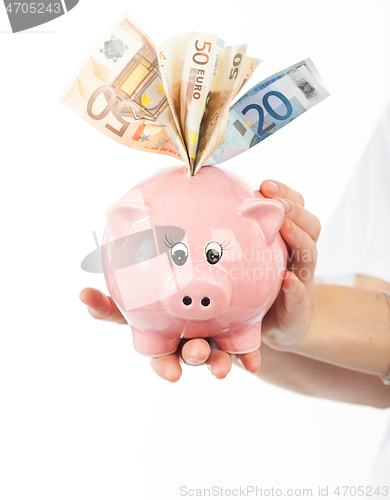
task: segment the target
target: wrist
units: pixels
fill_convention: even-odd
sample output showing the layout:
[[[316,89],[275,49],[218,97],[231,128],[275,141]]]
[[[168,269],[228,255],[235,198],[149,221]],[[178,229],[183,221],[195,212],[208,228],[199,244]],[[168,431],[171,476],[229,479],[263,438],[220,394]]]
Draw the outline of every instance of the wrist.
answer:
[[[313,291],[310,324],[307,333],[300,342],[294,345],[291,352],[349,369],[382,376],[389,370],[390,341],[389,329],[390,325],[390,319],[387,305],[382,293],[334,285],[315,284]]]
[[[314,284],[311,297],[310,306],[309,305],[306,321],[302,326],[302,333],[298,341],[289,347],[288,351],[309,356],[315,351],[315,346],[318,344],[320,332],[318,325],[320,324],[321,306],[321,287]]]

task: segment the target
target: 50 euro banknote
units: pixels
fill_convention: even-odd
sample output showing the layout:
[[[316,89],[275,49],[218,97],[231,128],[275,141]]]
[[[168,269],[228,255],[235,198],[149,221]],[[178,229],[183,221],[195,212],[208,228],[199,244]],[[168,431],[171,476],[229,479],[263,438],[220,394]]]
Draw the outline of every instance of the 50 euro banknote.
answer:
[[[246,54],[247,45],[228,46],[224,50],[224,42],[216,35],[208,33],[193,32],[172,37],[160,44],[157,49],[161,74],[169,103],[178,129],[182,135],[188,155],[191,173],[193,173],[197,165],[201,166],[219,144],[223,136],[227,124],[229,107],[233,99],[251,77],[261,60],[251,57]]]
[[[179,35],[168,39],[157,48],[139,24],[126,11],[99,40],[63,92],[59,101],[96,129],[117,142],[135,150],[172,156],[185,164],[188,175],[194,175],[202,166],[219,164],[249,149],[328,96],[318,72],[310,58],[290,67],[256,85],[232,106],[233,99],[251,77],[261,60],[246,55],[247,45],[224,46],[224,42],[212,34],[196,32]]]
[[[207,160],[207,165],[213,165],[222,163],[246,151],[259,143],[329,96],[321,77],[310,57],[275,74],[256,85],[242,96],[229,110],[228,121],[224,136],[218,147]]]
[[[85,121],[108,137],[132,149],[171,156],[183,161],[189,174],[194,175],[196,160],[203,163],[210,155],[221,141],[227,124],[229,107],[234,97],[250,78],[260,61],[246,55],[246,45],[227,47],[224,52],[224,42],[212,34],[194,32],[176,36],[165,41],[156,49],[153,43],[140,25],[126,11],[99,40],[60,96],[60,102],[75,112]]]
[[[181,160],[189,167],[188,156],[181,135],[178,130],[166,96],[160,73],[155,46],[143,29],[126,11],[99,40],[61,95],[59,101],[76,113],[84,120],[110,138],[130,148],[142,151],[168,155]]]

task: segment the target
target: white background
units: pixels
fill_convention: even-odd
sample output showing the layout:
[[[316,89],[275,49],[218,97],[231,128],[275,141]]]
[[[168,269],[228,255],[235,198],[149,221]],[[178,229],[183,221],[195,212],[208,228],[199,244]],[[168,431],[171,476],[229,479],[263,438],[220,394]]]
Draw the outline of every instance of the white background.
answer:
[[[329,486],[329,498],[335,485],[365,485],[383,434],[388,411],[303,397],[271,386],[235,367],[224,381],[215,380],[206,368],[185,367],[181,382],[172,385],[153,374],[147,359],[134,352],[129,327],[94,322],[77,296],[83,287],[92,286],[105,290],[104,276],[84,273],[80,268],[81,259],[94,248],[92,230],[101,238],[107,207],[143,178],[174,162],[171,158],[135,152],[110,141],[57,102],[60,93],[101,34],[126,9],[141,23],[156,44],[175,34],[193,30],[215,32],[228,43],[249,43],[249,53],[263,60],[250,85],[308,56],[314,60],[331,93],[331,97],[255,148],[222,166],[240,173],[258,187],[264,178],[276,178],[303,192],[309,209],[325,223],[342,193],[389,97],[389,4],[388,0],[311,2],[273,1],[219,2],[80,0],[80,4],[64,17],[25,33],[11,34],[4,8],[0,7],[1,89],[1,262],[2,313],[0,355],[0,496],[2,500],[177,499],[180,486],[204,488],[216,485],[226,488],[250,485],[279,488],[315,488]]]

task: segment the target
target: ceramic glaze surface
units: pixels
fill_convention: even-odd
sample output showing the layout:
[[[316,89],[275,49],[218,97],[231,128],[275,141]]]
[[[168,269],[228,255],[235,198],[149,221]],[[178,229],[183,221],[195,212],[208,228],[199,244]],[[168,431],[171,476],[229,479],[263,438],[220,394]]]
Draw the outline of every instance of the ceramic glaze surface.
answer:
[[[285,271],[287,255],[286,246],[279,232],[285,214],[282,205],[274,200],[265,199],[257,189],[253,189],[236,176],[216,167],[204,167],[193,177],[187,177],[183,167],[165,169],[134,187],[121,200],[110,207],[107,213],[107,227],[103,235],[102,258],[108,290],[132,329],[135,350],[144,355],[158,356],[174,352],[182,338],[213,338],[220,348],[232,353],[252,352],[260,346],[262,319],[277,297]]]

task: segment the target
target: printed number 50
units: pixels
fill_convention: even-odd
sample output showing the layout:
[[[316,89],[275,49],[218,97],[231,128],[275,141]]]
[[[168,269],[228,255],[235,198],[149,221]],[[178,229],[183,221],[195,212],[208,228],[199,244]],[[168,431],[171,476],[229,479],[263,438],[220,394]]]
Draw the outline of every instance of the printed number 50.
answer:
[[[232,69],[231,70],[230,74],[229,79],[236,79],[238,75],[239,68],[238,68],[240,64],[242,59],[242,55],[239,53],[238,53],[234,56],[233,60],[233,64],[234,68]]]
[[[122,118],[121,113],[122,109],[129,106],[129,102],[123,101],[118,103],[116,95],[113,89],[109,86],[101,86],[92,94],[88,102],[87,107],[87,112],[90,117],[95,120],[101,120],[107,116],[111,110],[115,117],[123,126],[118,130],[113,127],[107,123],[105,125],[106,128],[120,137],[122,137],[130,125],[130,122],[128,122]],[[95,114],[93,111],[93,105],[101,93],[105,92],[108,97],[108,101],[106,106],[100,114]]]
[[[196,52],[193,56],[193,60],[196,64],[203,65],[207,64],[209,60],[209,55],[204,52],[201,52],[205,50],[206,46],[208,46],[208,51],[210,54],[211,48],[211,42],[203,42],[203,47],[198,47],[199,41],[200,40],[196,40],[195,45],[195,49],[199,52]],[[203,56],[206,59],[199,59]]]

